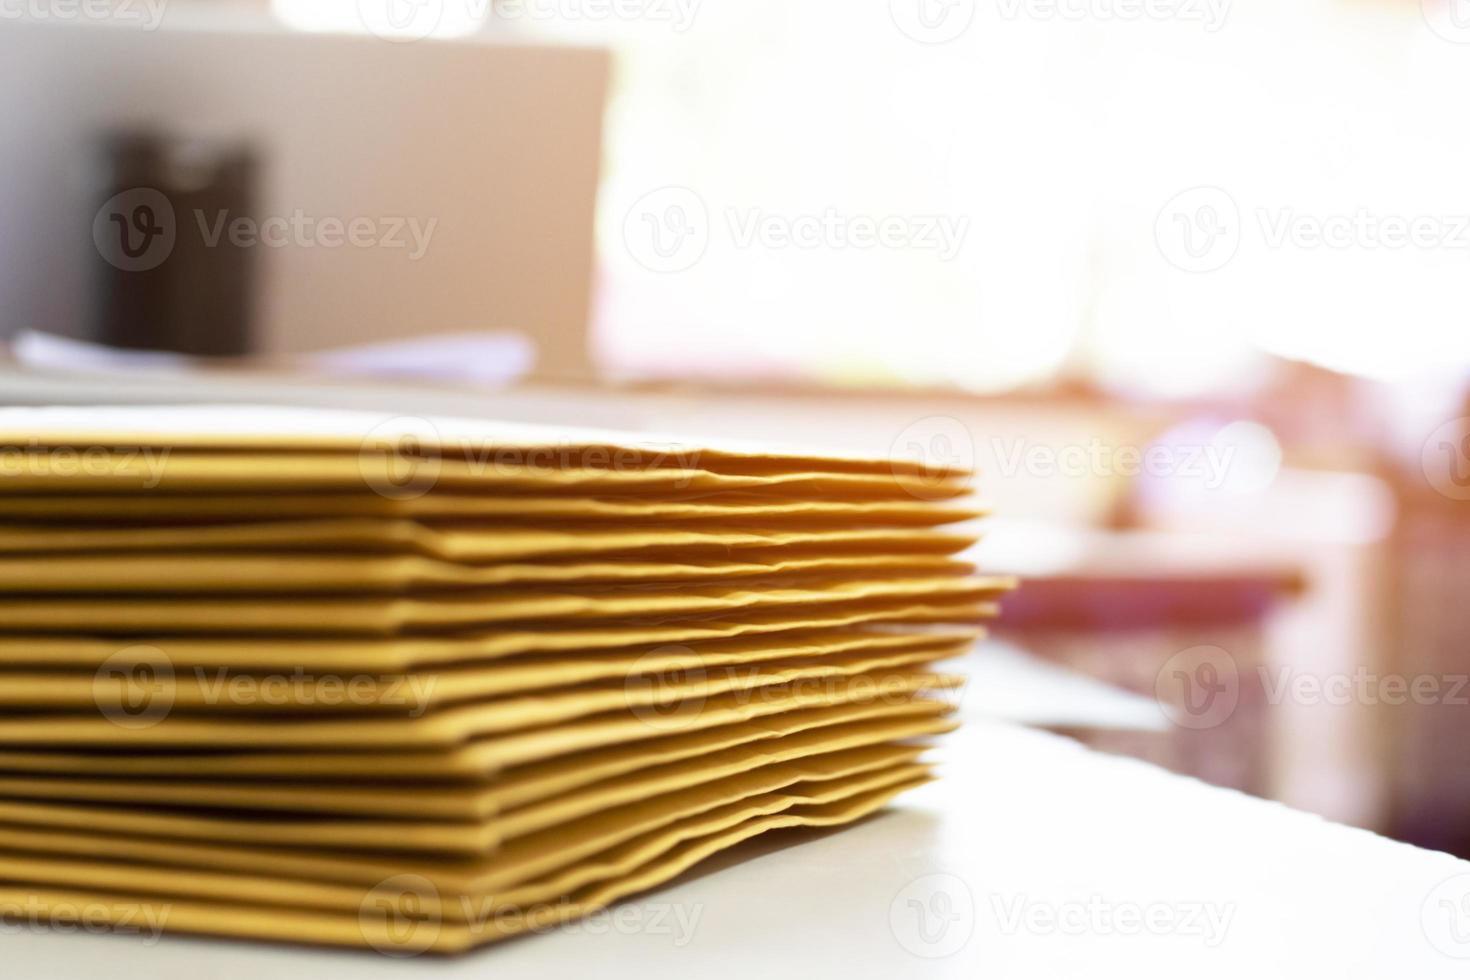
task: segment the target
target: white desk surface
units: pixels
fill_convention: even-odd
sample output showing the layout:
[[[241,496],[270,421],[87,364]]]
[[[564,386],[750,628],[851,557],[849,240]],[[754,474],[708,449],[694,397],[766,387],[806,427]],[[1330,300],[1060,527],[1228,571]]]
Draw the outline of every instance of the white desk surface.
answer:
[[[992,720],[973,719],[939,751],[945,778],[903,799],[894,809],[846,831],[758,839],[728,862],[626,903],[617,917],[505,943],[456,960],[396,960],[370,955],[169,937],[147,946],[140,937],[61,935],[5,926],[3,974],[16,977],[200,980],[204,978],[510,978],[683,976],[705,978],[825,977],[1088,978],[1462,978],[1470,975],[1470,864],[1169,774],[1141,763],[1091,752],[1066,739]]]

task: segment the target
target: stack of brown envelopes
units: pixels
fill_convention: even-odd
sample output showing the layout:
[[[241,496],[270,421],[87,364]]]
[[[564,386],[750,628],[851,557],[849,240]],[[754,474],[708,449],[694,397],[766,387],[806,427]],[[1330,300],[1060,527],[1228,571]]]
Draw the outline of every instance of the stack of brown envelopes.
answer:
[[[146,919],[172,931],[379,949],[396,955],[460,951],[522,931],[543,931],[670,879],[709,855],[771,829],[848,824],[932,777],[922,758],[926,740],[950,729],[956,679],[931,665],[967,651],[1009,581],[980,575],[954,556],[973,541],[950,526],[978,515],[961,504],[969,474],[909,461],[704,447],[499,423],[257,408],[0,410],[0,907],[83,908],[121,930]]]

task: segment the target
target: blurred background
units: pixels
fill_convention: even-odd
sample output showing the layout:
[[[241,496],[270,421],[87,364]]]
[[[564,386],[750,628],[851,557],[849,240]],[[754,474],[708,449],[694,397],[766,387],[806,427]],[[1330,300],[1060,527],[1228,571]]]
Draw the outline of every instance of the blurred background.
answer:
[[[0,402],[275,402],[499,417],[813,444],[977,465],[980,497],[994,509],[977,560],[1028,579],[975,663],[967,707],[1062,731],[1090,743],[1419,844],[1470,852],[1470,224],[1470,134],[1455,111],[1470,82],[1470,3],[1459,0],[201,0],[0,0]]]

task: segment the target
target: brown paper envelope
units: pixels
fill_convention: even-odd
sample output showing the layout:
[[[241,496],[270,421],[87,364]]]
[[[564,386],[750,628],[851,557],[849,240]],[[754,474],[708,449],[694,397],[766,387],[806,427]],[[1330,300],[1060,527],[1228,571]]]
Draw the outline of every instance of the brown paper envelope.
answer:
[[[780,576],[870,576],[875,573],[959,575],[973,573],[974,566],[943,557],[920,554],[852,554],[812,557],[761,557],[748,560],[629,561],[617,560],[470,565],[402,555],[326,555],[294,553],[215,555],[167,553],[0,557],[0,593],[248,593],[301,595],[315,593],[389,593],[438,588],[542,585],[655,584],[674,582],[716,582],[728,579]]]
[[[866,763],[851,762],[844,770],[784,787],[776,792],[741,798],[725,806],[712,807],[659,825],[642,834],[622,838],[613,847],[634,843],[646,854],[652,849],[661,850],[708,831],[735,826],[757,815],[771,815],[798,807],[828,804],[897,785],[909,786],[932,775],[931,767],[911,761],[917,757],[913,752],[897,751],[871,757]],[[506,873],[480,876],[473,887],[460,892],[452,879],[445,881],[442,891],[447,895],[470,895],[496,906],[530,906],[555,901],[593,881],[627,872],[629,866],[598,858],[612,848],[602,848],[570,862],[559,862],[552,868],[549,855],[535,865],[543,870],[527,882],[510,882]],[[451,904],[442,908],[447,920],[474,916],[474,911]]]
[[[719,473],[693,468],[656,467],[623,469],[503,462],[405,458],[389,453],[340,454],[264,452],[237,453],[182,451],[164,447],[154,451],[104,452],[80,461],[75,453],[61,454],[44,450],[26,451],[20,460],[5,456],[4,480],[0,482],[0,493],[25,494],[126,493],[361,492],[393,497],[418,496],[429,492],[518,491],[583,495],[744,491],[845,499],[931,500],[952,499],[969,493],[968,478],[940,474],[937,478],[843,472]]]
[[[420,719],[436,719],[440,712],[459,712],[465,726],[472,726],[474,737],[527,731],[606,713],[630,711],[657,728],[677,728],[709,699],[735,691],[750,699],[764,698],[766,690],[816,690],[863,676],[869,678],[875,691],[894,673],[897,681],[907,680],[908,672],[954,656],[956,651],[946,647],[922,647],[907,650],[859,651],[808,659],[766,661],[743,665],[698,667],[652,673],[641,672],[613,681],[449,704],[419,712],[341,712],[283,715],[261,701],[257,688],[231,712],[221,713],[211,705],[187,710],[175,703],[165,719],[144,718],[148,728],[178,724],[186,731],[203,731],[210,745],[261,738],[260,727],[281,730],[281,737],[292,738],[317,722],[370,725],[383,721],[409,728]],[[94,714],[99,704],[122,706],[134,684],[114,678],[98,677],[93,686],[98,698],[61,716],[0,716],[0,732],[14,735],[16,743],[35,744],[30,731],[54,732],[57,722],[69,726],[66,736],[36,735],[52,744],[62,744],[63,738],[84,738],[82,730],[114,738],[111,744],[124,749],[139,740],[97,727]],[[424,701],[431,701],[430,687],[409,683],[404,691],[417,690]],[[115,728],[117,723],[103,711],[102,723]],[[26,726],[35,717],[37,725]]]
[[[746,722],[574,754],[501,770],[486,787],[497,812],[516,810],[539,801],[568,794],[579,787],[685,761],[714,757],[743,744],[763,746],[773,757],[785,751],[782,745],[800,746],[805,738],[820,740],[863,740],[885,731],[894,739],[916,737],[908,733],[933,725],[950,728],[955,705],[942,699],[921,697],[895,703],[888,701],[858,702],[787,712]]]
[[[486,785],[416,786],[383,780],[364,785],[339,786],[280,782],[255,783],[178,780],[161,781],[19,777],[0,775],[0,798],[176,807],[206,810],[284,811],[293,814],[327,814],[458,822],[496,820],[507,837],[644,796],[731,775],[757,766],[813,754],[944,733],[958,726],[951,719],[939,716],[904,717],[900,716],[811,729],[771,740],[750,742],[638,769],[634,753],[623,753],[621,776],[574,787],[561,794],[541,790],[541,796],[526,798],[524,781],[500,779]]]
[[[150,929],[269,941],[369,948],[401,957],[426,952],[453,954],[524,931],[553,928],[555,924],[591,914],[626,896],[652,888],[671,879],[707,857],[758,834],[789,827],[828,827],[853,822],[882,808],[896,795],[927,781],[918,779],[829,804],[796,808],[780,814],[756,818],[725,831],[689,841],[630,876],[584,890],[552,906],[535,909],[510,921],[501,916],[447,929],[442,921],[404,920],[402,904],[420,907],[426,895],[416,893],[417,879],[384,882],[368,894],[356,914],[313,913],[290,907],[189,901],[159,897],[147,891],[125,893],[37,886],[32,884],[0,885],[0,907],[27,910],[40,921],[59,921],[60,914],[85,907],[94,921],[110,923],[116,930],[133,934]]]
[[[32,826],[54,832],[63,827],[86,834],[107,833],[121,850],[134,838],[177,844],[174,854],[193,853],[202,860],[198,847],[219,846],[221,855],[204,866],[216,866],[227,858],[224,849],[250,848],[256,869],[276,868],[269,873],[362,883],[404,871],[404,861],[411,861],[413,870],[432,875],[442,888],[466,891],[510,885],[681,818],[754,795],[773,792],[798,783],[835,778],[883,766],[896,758],[912,759],[923,747],[879,745],[811,756],[767,765],[606,809],[504,841],[496,820],[454,823],[413,820],[360,820],[261,818],[102,806],[84,807],[0,800],[0,823]]]
[[[446,779],[483,788],[493,785],[497,805],[510,808],[570,791],[592,782],[757,741],[769,741],[820,728],[874,720],[933,718],[953,711],[953,705],[943,700],[919,697],[904,701],[859,701],[802,708],[639,741],[579,751],[497,771],[484,764],[485,746],[460,749],[448,754],[434,751],[364,753],[332,752],[172,754],[85,754],[50,751],[0,751],[0,772],[103,777],[168,777],[173,781],[192,779],[227,779],[243,785],[262,780],[307,780],[306,784],[340,788],[371,780],[417,783],[414,792],[426,785],[441,785]]]
[[[579,887],[632,870],[639,861],[596,860],[597,856],[632,841],[649,857],[688,838],[796,807],[830,803],[928,776],[928,767],[912,762],[918,751],[899,747],[840,759],[824,758],[823,765],[777,767],[734,785],[708,788],[700,799],[689,795],[664,814],[639,813],[639,821],[617,812],[559,829],[564,848],[552,837],[489,858],[459,862],[457,871],[431,859],[381,860],[365,855],[355,860],[355,884],[305,878],[291,853],[261,851],[255,864],[233,872],[179,865],[163,851],[120,838],[114,852],[77,860],[27,853],[0,842],[0,859],[8,877],[49,884],[84,885],[110,891],[146,890],[193,899],[252,902],[352,912],[378,883],[405,874],[422,874],[441,899],[423,910],[447,921],[472,919],[477,904],[454,901],[461,896],[476,899],[481,908],[540,904],[557,901]],[[152,854],[164,859],[161,866],[150,861]]]
[[[105,706],[124,706],[131,698],[158,697],[168,711],[252,714],[271,713],[345,714],[374,713],[420,716],[431,708],[532,692],[548,692],[593,682],[693,672],[702,675],[772,661],[799,663],[837,655],[880,651],[933,654],[909,662],[916,663],[962,655],[978,639],[978,631],[940,633],[859,631],[810,634],[792,640],[770,637],[702,644],[587,652],[581,656],[543,656],[398,674],[308,674],[301,669],[287,673],[201,668],[177,670],[161,655],[148,673],[140,675],[133,665],[103,664],[93,671],[51,672],[0,670],[0,708],[74,709],[90,714]]]
[[[435,747],[449,749],[489,736],[502,765],[518,763],[522,752],[541,753],[548,745],[565,746],[561,752],[597,746],[599,731],[617,732],[632,740],[723,723],[725,708],[753,716],[818,703],[905,698],[916,689],[958,687],[963,678],[921,672],[909,667],[882,667],[885,657],[854,654],[823,663],[793,667],[763,665],[721,676],[653,677],[645,681],[588,687],[571,694],[511,699],[447,707],[416,718],[374,715],[321,718],[189,715],[163,710],[159,716],[108,714],[16,714],[0,716],[0,742],[8,746],[90,746],[116,751],[143,751],[157,748],[226,750],[259,747],[369,751]]]
[[[641,523],[676,521],[693,526],[759,525],[773,527],[935,526],[977,519],[989,512],[983,507],[935,503],[919,499],[870,502],[807,500],[749,493],[695,494],[684,498],[543,496],[431,493],[404,499],[365,493],[165,495],[164,494],[23,496],[0,494],[0,519],[9,522],[125,522],[164,523],[366,517],[441,520],[547,521]]]
[[[581,465],[614,468],[673,466],[704,467],[714,471],[775,473],[812,470],[824,472],[929,475],[941,467],[926,459],[910,460],[901,451],[879,456],[798,448],[778,449],[765,442],[696,443],[664,435],[469,418],[394,416],[375,413],[274,406],[165,406],[8,408],[0,411],[0,446],[11,452],[62,447],[83,451],[66,459],[90,462],[153,446],[179,450],[203,449],[247,455],[284,451],[358,456],[380,454],[402,459],[425,457],[467,460],[483,468],[515,462],[541,466]],[[946,462],[942,469],[962,475],[970,471],[957,462]],[[102,455],[109,447],[123,452]]]
[[[431,525],[404,519],[348,518],[332,520],[270,521],[237,524],[112,527],[103,526],[29,525],[0,526],[0,553],[30,554],[99,553],[200,552],[227,562],[234,557],[223,552],[255,552],[285,549],[310,551],[361,550],[372,553],[409,553],[448,561],[497,562],[590,555],[625,555],[653,553],[676,558],[725,557],[736,550],[766,557],[823,557],[850,552],[951,554],[974,544],[973,536],[947,533],[927,528],[849,528],[765,530],[736,527],[692,528],[548,525]]]
[[[614,586],[510,589],[385,597],[262,597],[12,598],[0,599],[0,620],[11,630],[64,632],[93,631],[127,634],[159,632],[335,634],[388,636],[419,630],[460,630],[511,622],[549,626],[580,620],[622,620],[757,612],[776,609],[851,605],[871,608],[916,602],[981,602],[995,599],[1014,586],[1012,578],[951,575],[803,581],[792,583],[737,580],[728,584],[650,587]]]
[[[753,612],[736,619],[717,615],[664,622],[646,620],[629,624],[580,624],[548,629],[506,628],[491,632],[385,638],[364,637],[188,636],[153,634],[119,641],[88,636],[0,635],[0,662],[11,668],[74,668],[95,672],[100,664],[165,666],[172,671],[239,669],[243,664],[258,672],[302,672],[312,674],[401,673],[429,667],[546,654],[582,654],[611,649],[649,649],[671,645],[698,645],[730,639],[775,638],[776,642],[802,642],[813,631],[840,628],[914,630],[933,624],[976,624],[999,614],[995,602],[909,602],[880,607],[830,607]]]
[[[707,857],[768,831],[799,827],[832,827],[850,823],[876,812],[900,794],[931,781],[932,776],[920,775],[903,782],[895,783],[829,803],[756,817],[723,830],[682,844],[631,876],[585,889],[556,904],[531,907],[527,914],[507,919],[499,914],[488,919],[472,918],[463,932],[452,930],[434,939],[437,952],[457,952],[534,929],[542,929],[595,912],[621,897],[659,885],[685,871]],[[380,942],[392,940],[388,937],[374,931],[373,936]]]

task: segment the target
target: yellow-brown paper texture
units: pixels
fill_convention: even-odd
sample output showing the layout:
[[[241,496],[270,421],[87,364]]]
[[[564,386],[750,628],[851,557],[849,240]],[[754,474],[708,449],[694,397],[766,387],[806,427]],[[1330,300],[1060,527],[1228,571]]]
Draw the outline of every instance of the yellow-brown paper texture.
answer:
[[[1008,578],[921,576],[802,581],[789,584],[739,581],[726,585],[628,587],[624,586],[509,589],[382,597],[143,597],[123,599],[104,596],[86,598],[52,597],[0,599],[0,621],[14,631],[94,631],[124,634],[148,632],[392,635],[418,630],[472,629],[504,622],[551,624],[565,621],[679,617],[789,608],[801,609],[850,604],[873,608],[907,602],[977,602],[997,597],[1012,586]]]
[[[502,836],[510,836],[641,797],[739,773],[754,767],[820,753],[940,734],[952,730],[956,723],[940,715],[900,717],[822,727],[763,742],[747,742],[690,757],[649,756],[650,763],[640,764],[638,751],[620,752],[617,772],[599,781],[597,771],[570,770],[586,783],[557,786],[548,782],[544,766],[531,770],[531,781],[509,773],[486,785],[418,785],[382,780],[371,786],[272,781],[253,783],[235,781],[86,779],[0,775],[0,799],[184,807],[200,810],[243,810],[466,822],[498,820]]]
[[[974,566],[942,557],[919,554],[840,554],[826,557],[754,558],[747,560],[614,560],[470,565],[402,555],[321,555],[289,553],[242,553],[223,558],[205,554],[157,553],[114,555],[55,555],[0,558],[0,593],[251,593],[304,595],[314,593],[390,593],[439,588],[541,585],[654,584],[781,576],[815,576],[893,574],[963,575],[973,571]]]
[[[159,748],[224,750],[247,747],[354,750],[454,747],[493,735],[501,766],[521,762],[523,753],[542,758],[546,745],[566,746],[561,752],[596,746],[602,731],[626,733],[628,739],[641,739],[809,705],[902,698],[918,690],[959,686],[963,679],[887,664],[935,658],[933,650],[915,654],[847,655],[793,667],[757,665],[748,670],[588,687],[562,694],[505,699],[447,707],[416,718],[374,715],[321,718],[191,715],[167,711],[147,724],[130,727],[106,711],[84,714],[24,714],[0,716],[0,742],[9,746],[87,746],[112,750]]]
[[[583,495],[737,491],[861,500],[912,500],[914,487],[904,475],[833,472],[794,472],[767,474],[734,474],[682,468],[615,469],[502,462],[486,466],[453,457],[408,463],[392,454],[218,453],[183,451],[165,447],[154,453],[129,451],[96,455],[92,464],[79,463],[75,455],[32,450],[9,462],[0,493],[35,494],[123,493],[376,492],[384,496],[417,495],[422,487],[455,492],[489,492],[569,493]],[[943,476],[931,481],[923,478],[923,493],[931,499],[951,499],[967,492],[966,479]]]
[[[119,777],[152,777],[242,780],[309,780],[313,785],[349,786],[359,782],[402,781],[433,784],[447,781],[484,783],[493,778],[497,802],[506,806],[525,804],[599,780],[752,742],[776,740],[813,729],[875,719],[931,718],[948,713],[953,707],[943,700],[912,697],[798,706],[745,720],[719,720],[706,729],[665,733],[652,738],[548,756],[503,769],[495,763],[493,742],[484,742],[444,752],[431,750],[388,752],[230,752],[196,756],[161,753],[93,754],[71,751],[0,751],[0,772],[76,776]]]
[[[163,902],[177,930],[420,952],[453,952],[576,917],[673,876],[705,856],[771,829],[849,823],[931,777],[920,741],[951,729],[956,678],[932,666],[967,649],[1011,580],[979,576],[955,556],[975,539],[948,526],[972,517],[965,470],[903,457],[834,455],[483,422],[278,409],[0,409],[0,712],[0,867],[29,901]],[[426,887],[401,907],[404,880]]]
[[[666,622],[644,620],[628,624],[593,624],[552,628],[514,627],[491,631],[405,637],[186,636],[149,633],[122,641],[77,635],[59,636],[0,634],[0,662],[14,668],[76,668],[95,672],[100,664],[166,666],[172,670],[215,669],[316,673],[402,673],[421,668],[543,654],[558,654],[679,645],[694,645],[736,638],[772,638],[773,642],[803,642],[811,632],[836,628],[915,630],[930,624],[971,624],[993,618],[999,610],[995,603],[959,600],[952,602],[902,602],[876,607],[841,607],[755,612],[737,619],[717,615]]]
[[[772,527],[937,526],[975,519],[986,513],[980,508],[934,504],[916,499],[872,502],[850,502],[745,493],[698,493],[681,498],[640,496],[604,497],[459,494],[436,492],[405,498],[363,493],[165,495],[161,494],[24,496],[0,494],[0,520],[12,523],[38,522],[59,523],[230,523],[249,520],[373,517],[434,520],[555,521],[636,524],[675,521],[692,526],[736,526],[757,523]]]
[[[68,447],[76,451],[117,450],[101,458],[120,458],[152,448],[190,451],[205,450],[242,455],[288,451],[293,455],[384,456],[398,461],[429,460],[463,461],[485,471],[512,464],[545,469],[598,468],[617,470],[675,468],[770,476],[795,472],[860,473],[933,479],[942,476],[967,476],[969,471],[957,465],[941,467],[892,452],[882,457],[776,448],[764,443],[697,444],[660,435],[446,417],[427,418],[274,406],[77,407],[15,408],[0,410],[0,445],[15,452]]]
[[[608,872],[588,860],[634,840],[646,846],[652,838],[665,849],[691,835],[691,823],[701,831],[734,825],[756,814],[768,815],[804,805],[829,803],[926,776],[927,768],[912,761],[920,750],[901,746],[811,760],[803,765],[778,766],[673,796],[660,809],[646,804],[619,808],[524,838],[485,858],[444,858],[341,853],[329,872],[290,850],[212,848],[179,845],[170,851],[150,843],[121,837],[110,854],[91,854],[86,861],[25,854],[6,842],[0,845],[8,876],[46,884],[80,884],[86,872],[96,876],[88,883],[106,890],[147,889],[188,898],[273,903],[351,911],[360,903],[366,887],[404,873],[424,876],[442,896],[468,896],[510,904],[537,904],[553,901]],[[447,904],[441,911],[448,918],[465,915],[465,905]],[[136,860],[159,866],[137,867]],[[197,860],[178,863],[187,854]]]
[[[177,669],[163,657],[157,657],[150,677],[140,681],[130,664],[100,663],[97,669],[62,672],[0,670],[0,708],[68,708],[88,713],[141,696],[165,698],[168,710],[189,713],[334,713],[373,712],[419,716],[434,707],[605,681],[691,672],[704,676],[775,661],[799,664],[847,654],[883,651],[915,655],[906,663],[919,663],[961,655],[978,637],[978,630],[963,632],[897,632],[859,631],[807,634],[787,641],[778,636],[701,644],[590,651],[580,656],[543,656],[403,673],[311,675],[304,671],[276,674],[214,668]]]
[[[411,553],[447,561],[498,562],[577,556],[658,553],[673,558],[723,556],[739,550],[761,555],[818,555],[857,551],[909,552],[951,554],[971,545],[973,538],[920,527],[757,531],[739,527],[682,528],[646,527],[489,525],[451,524],[430,525],[413,520],[357,518],[334,520],[266,521],[240,524],[110,527],[106,526],[0,525],[0,553],[35,554],[146,552],[185,550],[219,555],[221,561],[232,560],[233,553],[280,549]]]
[[[527,909],[510,909],[507,914],[470,915],[464,925],[447,924],[442,916],[425,919],[415,914],[425,901],[439,899],[418,877],[384,881],[365,894],[356,914],[313,913],[289,906],[179,900],[148,891],[122,892],[34,885],[30,883],[0,885],[0,906],[29,910],[45,918],[53,911],[84,906],[120,930],[135,931],[147,929],[270,941],[367,948],[401,957],[422,953],[455,954],[520,933],[552,928],[558,923],[591,914],[622,898],[664,883],[710,856],[760,834],[784,828],[837,826],[856,821],[880,809],[898,794],[923,783],[922,778],[823,805],[805,806],[766,816],[757,816],[723,831],[690,838],[630,875],[582,890],[558,902]]]

